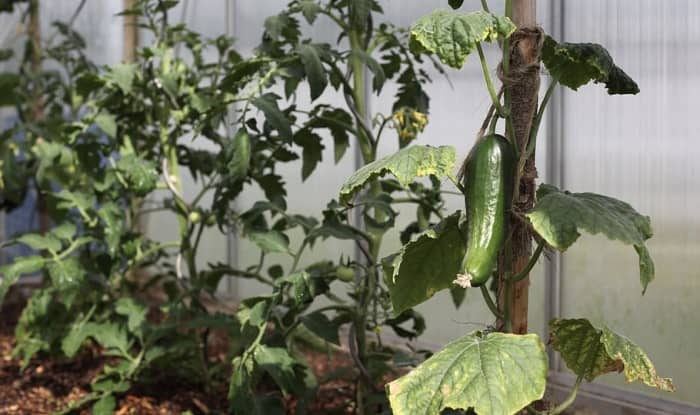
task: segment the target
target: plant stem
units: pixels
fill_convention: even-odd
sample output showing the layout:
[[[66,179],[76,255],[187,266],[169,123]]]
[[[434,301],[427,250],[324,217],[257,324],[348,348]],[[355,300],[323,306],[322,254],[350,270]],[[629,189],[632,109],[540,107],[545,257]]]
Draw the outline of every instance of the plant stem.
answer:
[[[535,148],[540,125],[544,115],[545,110],[557,85],[558,85],[558,80],[554,79],[548,87],[541,103],[537,114],[533,122],[531,129],[529,138],[525,152],[521,159],[527,160],[532,154]]]
[[[543,251],[545,244],[544,242],[540,241],[535,251],[526,266],[521,270],[510,278],[512,282],[517,282],[527,277],[532,269],[536,264],[540,256]]]
[[[358,134],[358,139],[364,165],[376,160],[376,149],[370,131],[365,128],[367,112],[366,104],[364,66],[362,59],[355,51],[361,51],[366,52],[365,41],[371,34],[350,30],[349,35],[351,50],[349,61],[353,79],[352,101],[348,103],[356,119]],[[376,267],[369,267],[364,279],[358,278],[356,283],[357,307],[353,324],[354,341],[357,346],[357,358],[361,367],[367,367],[368,355],[368,348],[366,331],[369,311],[372,302],[375,298],[375,293],[378,283],[378,276]],[[360,375],[356,398],[358,415],[366,414],[367,395],[372,386],[370,380]],[[384,231],[380,229],[369,228],[368,232],[371,239],[369,249],[370,261],[376,264]],[[375,180],[370,185],[369,192],[372,197],[379,196],[382,192],[379,182]],[[381,223],[384,219],[384,213],[376,209],[374,215],[376,222]]]
[[[577,378],[572,390],[565,400],[552,410],[549,413],[549,415],[558,415],[562,413],[572,405],[575,400],[578,390],[583,379],[583,375],[579,375]]]
[[[476,46],[478,52],[483,74],[487,87],[490,96],[493,104],[498,114],[504,118],[507,114],[507,110],[502,107],[499,101],[498,95],[493,84],[487,62],[482,48],[480,43],[477,43]]]
[[[504,317],[493,300],[485,284],[480,285],[480,290],[485,301],[489,309],[494,315],[496,318],[501,319]]]
[[[488,13],[490,13],[490,10],[488,4],[486,0],[481,0],[482,9]]]

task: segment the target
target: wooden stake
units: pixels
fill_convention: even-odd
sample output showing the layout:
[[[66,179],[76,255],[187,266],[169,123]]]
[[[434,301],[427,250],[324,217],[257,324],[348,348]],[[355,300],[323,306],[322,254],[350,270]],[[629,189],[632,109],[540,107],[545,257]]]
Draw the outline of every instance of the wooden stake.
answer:
[[[524,149],[527,143],[532,122],[536,113],[540,78],[539,69],[539,46],[541,42],[542,33],[536,26],[536,0],[512,0],[512,19],[518,29],[511,38],[510,47],[510,63],[508,71],[505,75],[506,87],[510,93],[512,123],[515,140],[520,149]],[[509,306],[513,333],[522,334],[526,333],[528,328],[528,311],[529,277],[513,284],[512,301]],[[511,268],[514,274],[526,267],[532,253],[532,238],[529,230],[520,220],[511,220],[513,257]],[[534,203],[536,170],[533,156],[526,162],[524,172],[518,185],[514,209],[521,212],[531,209]],[[505,282],[502,274],[499,283],[499,301],[504,304]]]

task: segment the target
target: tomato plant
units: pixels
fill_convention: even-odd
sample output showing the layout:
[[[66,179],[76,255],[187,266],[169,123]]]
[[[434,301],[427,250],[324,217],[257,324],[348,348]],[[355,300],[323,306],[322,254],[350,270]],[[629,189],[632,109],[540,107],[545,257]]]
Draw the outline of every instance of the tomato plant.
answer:
[[[18,235],[5,244],[23,244],[38,252],[3,266],[2,296],[23,274],[41,272],[45,277],[41,288],[33,293],[16,329],[17,353],[26,364],[37,354],[52,353],[73,357],[86,345],[97,344],[114,359],[92,382],[92,393],[69,407],[66,413],[91,403],[94,413],[111,413],[119,396],[135,385],[173,376],[199,381],[208,390],[226,370],[209,361],[209,342],[214,331],[223,329],[231,340],[229,355],[233,373],[228,382],[232,410],[236,413],[266,413],[283,408],[282,394],[295,394],[300,412],[318,386],[296,344],[301,340],[324,347],[340,347],[339,327],[349,324],[349,351],[356,365],[357,405],[360,414],[388,403],[379,380],[394,369],[392,362],[399,350],[381,342],[381,327],[390,327],[400,336],[414,338],[424,330],[423,318],[411,309],[393,316],[379,266],[382,238],[394,227],[395,203],[416,205],[417,220],[400,234],[404,241],[442,217],[440,182],[421,184],[392,179],[372,180],[372,189],[349,207],[331,199],[319,218],[288,212],[284,179],[277,171],[279,164],[300,160],[303,180],[317,169],[328,134],[338,162],[353,142],[360,148],[364,164],[376,162],[378,143],[395,129],[397,148],[406,148],[426,125],[429,99],[422,86],[431,80],[422,68],[426,60],[440,69],[438,62],[408,48],[408,32],[389,23],[375,24],[373,16],[382,10],[374,1],[295,1],[266,21],[262,41],[251,57],[242,57],[227,36],[208,39],[182,25],[170,23],[167,16],[177,1],[141,0],[122,14],[134,17],[154,41],[138,49],[136,61],[98,68],[85,54],[86,41],[66,23],[56,23],[57,34],[44,41],[35,35],[22,57],[22,72],[3,74],[4,105],[14,107],[20,120],[3,134],[3,207],[13,210],[30,188],[42,195],[41,214],[47,219],[39,231]],[[259,249],[258,264],[241,270],[225,263],[202,265],[198,260],[203,233],[217,229],[226,232],[236,231]],[[209,312],[221,279],[228,276],[255,280],[270,288],[269,294],[242,299],[235,315]],[[347,254],[312,264],[303,264],[302,255],[326,238],[355,241],[364,257],[359,260]],[[400,85],[393,104],[385,114],[369,115],[363,86],[368,73],[377,95],[389,79]],[[316,43],[303,37],[300,23],[323,18],[335,23],[342,35],[337,44]],[[139,225],[141,217],[154,214],[172,216],[178,230],[173,240],[156,240]],[[250,187],[260,188],[265,198],[234,210],[231,203]],[[321,99],[327,89],[342,95],[345,106],[334,106]],[[37,22],[39,1],[28,1],[26,19]],[[194,196],[184,189],[185,171],[199,186]],[[311,105],[307,109],[296,101],[307,85]],[[260,392],[259,382],[271,379],[279,390]],[[344,288],[347,300],[329,289],[336,280]],[[402,359],[417,359],[420,354],[401,354]],[[48,65],[59,65],[61,72],[45,70]],[[302,231],[298,246],[291,234]],[[323,296],[330,304],[314,305]],[[154,290],[160,298],[148,297]]]

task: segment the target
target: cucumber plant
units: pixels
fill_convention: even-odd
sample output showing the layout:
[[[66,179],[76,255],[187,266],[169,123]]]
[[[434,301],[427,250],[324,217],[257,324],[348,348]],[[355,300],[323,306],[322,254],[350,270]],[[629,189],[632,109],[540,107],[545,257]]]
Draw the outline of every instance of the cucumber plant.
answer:
[[[456,212],[411,239],[398,253],[383,262],[394,312],[398,314],[429,299],[440,289],[478,287],[495,320],[487,330],[475,331],[453,341],[405,375],[386,386],[393,414],[438,414],[445,410],[474,412],[481,415],[528,413],[561,414],[573,403],[581,383],[613,371],[623,372],[627,381],[639,381],[668,392],[675,389],[670,379],[659,377],[647,355],[634,342],[604,326],[598,329],[585,319],[555,319],[549,323],[550,344],[577,377],[570,395],[558,405],[533,404],[544,396],[548,371],[548,358],[543,341],[536,335],[514,331],[513,286],[525,279],[545,249],[567,250],[583,232],[602,235],[633,247],[639,256],[639,271],[643,294],[654,277],[654,265],[645,243],[652,235],[650,220],[622,201],[593,193],[571,193],[543,183],[538,189],[534,206],[522,208],[523,178],[531,171],[540,122],[554,89],[560,85],[575,90],[588,83],[603,83],[609,94],[637,94],[640,88],[614,61],[601,45],[589,43],[559,43],[536,27],[517,28],[512,21],[512,0],[506,0],[504,16],[492,13],[484,0],[482,10],[466,13],[459,11],[462,1],[449,1],[451,9],[438,9],[419,19],[411,28],[411,49],[433,54],[444,64],[459,70],[470,53],[476,50],[492,103],[475,143],[461,169],[462,183],[453,178],[454,150],[415,145],[369,165],[351,176],[341,190],[341,200],[348,200],[375,177],[391,174],[405,184],[426,173],[438,179],[449,179],[465,196],[465,213]],[[529,99],[536,103],[540,64],[546,68],[552,78],[540,106],[523,115],[513,103],[514,94],[533,94]],[[485,42],[497,42],[504,51],[500,67],[504,84],[497,92],[483,50]],[[532,62],[528,72],[537,76],[528,86],[519,84],[520,73],[511,73],[524,46],[518,42],[527,37],[530,41]],[[520,269],[513,269],[513,260],[519,241],[513,231],[517,225],[527,230],[524,243],[537,242],[537,249]],[[496,299],[488,288],[489,278],[497,288]],[[505,132],[496,135],[500,120],[504,120]],[[527,120],[525,129],[515,123],[518,118]]]

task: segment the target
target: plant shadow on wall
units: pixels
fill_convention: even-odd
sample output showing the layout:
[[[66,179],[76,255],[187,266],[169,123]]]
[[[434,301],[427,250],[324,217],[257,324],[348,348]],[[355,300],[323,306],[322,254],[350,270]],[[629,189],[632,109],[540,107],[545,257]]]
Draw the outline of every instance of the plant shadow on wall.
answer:
[[[4,244],[24,244],[39,252],[2,267],[1,299],[22,274],[43,272],[44,282],[28,301],[16,330],[16,353],[27,365],[33,356],[50,353],[70,358],[94,344],[111,360],[91,383],[92,392],[66,409],[65,414],[91,404],[94,414],[113,413],[121,395],[138,385],[171,378],[187,379],[211,392],[226,384],[232,414],[276,414],[289,410],[289,396],[295,399],[294,411],[303,414],[324,381],[333,378],[352,379],[356,386],[350,410],[356,413],[437,414],[446,411],[468,411],[480,414],[561,413],[573,402],[580,383],[611,371],[624,371],[626,378],[672,391],[671,381],[657,376],[647,356],[631,341],[606,327],[596,328],[585,319],[551,321],[551,343],[578,378],[569,399],[551,408],[530,405],[544,395],[548,363],[543,343],[536,334],[513,333],[512,286],[524,279],[545,249],[567,250],[582,231],[602,234],[636,248],[644,290],[655,274],[645,242],[651,235],[650,221],[624,202],[592,193],[571,193],[541,184],[533,208],[521,209],[520,180],[528,179],[543,111],[557,83],[575,89],[590,82],[604,83],[610,94],[637,93],[638,88],[600,45],[559,43],[537,30],[536,68],[541,58],[553,80],[523,140],[516,137],[511,103],[517,81],[496,90],[482,48],[484,42],[498,42],[504,51],[501,71],[508,80],[512,48],[522,36],[510,20],[510,0],[504,17],[485,10],[469,13],[440,9],[420,19],[409,31],[381,21],[381,5],[371,0],[292,1],[278,14],[265,20],[262,42],[251,57],[242,57],[225,35],[210,40],[167,18],[176,1],[141,0],[123,14],[137,16],[142,29],[153,34],[153,44],[140,48],[137,62],[97,68],[85,55],[85,41],[68,24],[58,23],[49,42],[27,42],[19,73],[2,73],[2,105],[15,107],[20,120],[2,134],[2,209],[13,210],[32,187],[41,195],[40,212],[49,219],[42,232],[22,234]],[[411,145],[427,123],[429,99],[423,87],[430,81],[426,66],[460,68],[476,49],[493,104],[457,178],[455,148]],[[397,347],[381,341],[384,326],[409,340],[425,330],[424,319],[411,308],[447,288],[459,307],[466,287],[478,287],[497,321],[486,330],[466,334],[436,354]],[[363,163],[318,217],[290,213],[280,164],[300,161],[302,180],[316,173],[324,147],[332,145],[336,163],[355,145]],[[242,269],[221,262],[202,267],[197,260],[204,231],[236,232],[258,247],[257,265]],[[254,279],[270,289],[265,294],[241,300],[236,314],[211,312],[221,280],[226,277]],[[329,350],[347,350],[354,367],[318,380],[301,352],[301,343]],[[173,241],[155,241],[140,229],[140,216],[155,212],[175,217],[179,232]],[[352,241],[359,251],[305,265],[301,255],[328,239]],[[513,269],[514,227],[524,225],[538,247],[523,268]],[[368,113],[365,83],[378,95],[388,81],[399,85],[393,105],[383,113]],[[340,36],[334,45],[304,37],[303,28],[323,18],[333,23]],[[227,360],[219,363],[209,359],[214,333],[228,337]],[[395,222],[399,205],[414,205],[416,220],[400,230]],[[398,152],[378,160],[377,147],[394,129]],[[443,195],[465,196],[465,212],[445,213]],[[261,188],[265,199],[232,209],[242,192]],[[390,258],[380,258],[382,241],[398,237],[404,247]],[[183,170],[199,184],[195,196],[183,190]],[[160,302],[147,304],[144,293],[155,287],[166,295]],[[323,98],[339,93],[345,105],[332,105]],[[39,3],[29,1],[26,16],[30,22]],[[41,69],[47,63],[60,66],[60,72]],[[310,104],[300,104],[299,94],[309,94]],[[505,134],[497,134],[499,120],[505,120]],[[446,178],[457,191],[442,190]],[[495,300],[488,283],[499,286]]]

